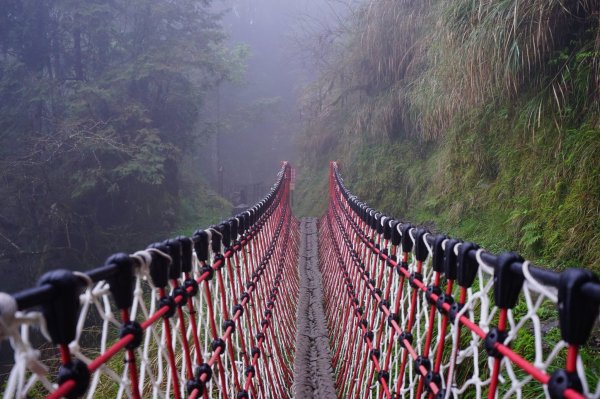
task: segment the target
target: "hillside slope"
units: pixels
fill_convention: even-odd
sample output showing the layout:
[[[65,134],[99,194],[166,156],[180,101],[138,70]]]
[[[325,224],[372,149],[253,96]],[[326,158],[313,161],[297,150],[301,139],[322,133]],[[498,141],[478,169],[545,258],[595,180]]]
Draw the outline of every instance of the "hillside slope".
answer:
[[[562,1],[498,2],[461,0],[457,1],[368,1],[355,10],[350,20],[328,40],[331,57],[322,63],[321,76],[305,93],[305,113],[310,116],[303,143],[303,162],[297,198],[306,199],[297,206],[299,213],[316,214],[326,206],[313,195],[325,187],[327,161],[339,159],[348,186],[363,199],[397,217],[479,243],[493,251],[512,250],[545,265],[560,268],[577,265],[600,270],[600,97],[600,4],[584,0]]]

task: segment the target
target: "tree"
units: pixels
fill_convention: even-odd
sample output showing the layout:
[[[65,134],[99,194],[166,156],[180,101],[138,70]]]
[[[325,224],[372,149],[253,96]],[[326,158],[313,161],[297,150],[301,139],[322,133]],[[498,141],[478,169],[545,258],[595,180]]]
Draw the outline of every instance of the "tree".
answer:
[[[142,245],[173,227],[178,212],[181,163],[201,137],[196,125],[205,92],[219,82],[233,78],[238,69],[222,59],[224,35],[219,24],[219,16],[211,13],[209,1],[114,0],[109,2],[96,0],[6,0],[0,10],[0,193],[4,205],[0,215],[0,256],[18,260],[33,258],[42,267],[73,264],[82,267],[101,260],[109,251]]]

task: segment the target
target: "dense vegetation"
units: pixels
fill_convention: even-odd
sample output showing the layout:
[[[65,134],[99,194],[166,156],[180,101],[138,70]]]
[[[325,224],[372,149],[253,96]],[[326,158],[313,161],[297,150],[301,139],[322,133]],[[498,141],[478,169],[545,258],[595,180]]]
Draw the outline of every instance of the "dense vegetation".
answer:
[[[209,132],[198,122],[207,90],[239,73],[239,62],[229,62],[234,55],[226,47],[218,16],[213,14],[206,0],[137,0],[89,1],[7,0],[0,6],[0,199],[0,256],[3,266],[30,267],[20,278],[21,283],[38,275],[41,268],[93,266],[104,259],[110,251],[133,249],[174,231],[182,226],[181,220],[193,213],[198,223],[198,212],[221,211],[228,205],[208,189],[198,177],[199,145]]]
[[[369,1],[353,8],[350,17],[334,29],[320,33],[320,79],[305,92],[304,111],[309,120],[304,142],[303,177],[297,197],[307,199],[299,207],[300,213],[319,214],[325,203],[312,193],[322,193],[326,182],[325,172],[329,159],[339,159],[348,184],[357,195],[393,215],[485,245],[490,250],[517,250],[533,260],[558,268],[580,264],[600,271],[600,41],[600,2],[589,0],[485,1],[481,0]]]

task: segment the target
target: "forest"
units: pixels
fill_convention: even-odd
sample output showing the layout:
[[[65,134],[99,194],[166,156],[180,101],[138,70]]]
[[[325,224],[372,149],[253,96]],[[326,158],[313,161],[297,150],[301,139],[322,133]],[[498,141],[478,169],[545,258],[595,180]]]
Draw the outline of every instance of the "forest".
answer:
[[[190,212],[206,214],[227,207],[226,202],[216,196],[199,177],[197,149],[201,140],[210,134],[208,128],[197,123],[204,100],[211,87],[240,73],[235,54],[224,45],[225,36],[216,14],[210,11],[208,3],[195,1],[70,1],[6,0],[0,9],[0,196],[3,205],[0,214],[0,262],[2,268],[21,267],[21,282],[29,283],[43,270],[53,267],[91,267],[116,250],[134,249],[173,231],[181,225],[184,198],[198,197]]]

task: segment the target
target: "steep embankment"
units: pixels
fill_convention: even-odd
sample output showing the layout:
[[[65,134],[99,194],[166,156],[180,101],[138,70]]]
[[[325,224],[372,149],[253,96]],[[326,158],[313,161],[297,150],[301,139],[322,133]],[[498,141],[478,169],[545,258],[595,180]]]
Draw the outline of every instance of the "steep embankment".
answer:
[[[556,3],[544,1],[493,3],[463,0],[422,2],[369,2],[352,15],[341,35],[331,40],[336,51],[313,89],[305,106],[312,114],[304,142],[304,174],[300,176],[298,198],[309,198],[297,207],[301,214],[325,207],[309,195],[314,191],[323,191],[328,160],[338,159],[351,190],[374,205],[396,216],[483,244],[490,250],[515,250],[538,262],[559,268],[576,265],[600,270],[600,161],[600,34],[599,3],[583,0]]]

